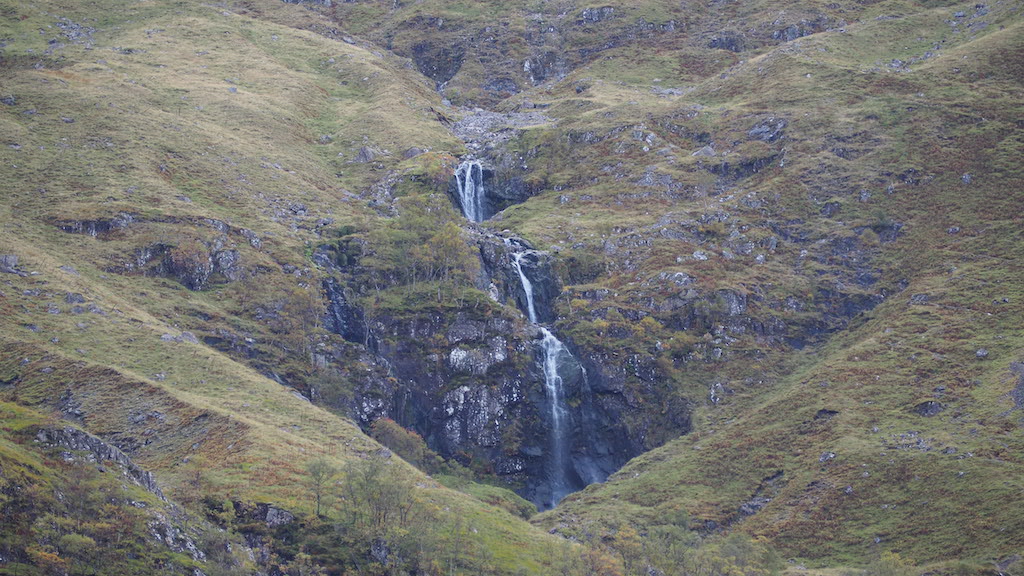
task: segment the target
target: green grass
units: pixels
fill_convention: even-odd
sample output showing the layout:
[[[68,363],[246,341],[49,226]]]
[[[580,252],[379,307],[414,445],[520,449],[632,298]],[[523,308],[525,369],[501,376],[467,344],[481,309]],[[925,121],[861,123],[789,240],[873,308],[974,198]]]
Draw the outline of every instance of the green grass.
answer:
[[[687,205],[708,210],[710,202],[733,212],[727,230],[749,225],[748,236],[763,239],[777,234],[765,222],[803,216],[813,239],[856,237],[853,226],[873,226],[881,214],[905,224],[902,238],[868,248],[882,281],[887,301],[813,352],[779,358],[780,350],[751,337],[729,347],[759,351],[764,357],[745,371],[720,364],[683,364],[680,385],[699,393],[714,381],[724,381],[735,390],[721,405],[698,407],[693,433],[634,460],[606,485],[591,487],[537,522],[569,532],[591,520],[613,526],[624,519],[653,526],[660,506],[675,502],[697,520],[738,521],[736,527],[767,537],[789,555],[857,565],[878,545],[921,563],[947,557],[982,558],[1010,545],[1011,537],[974,524],[974,518],[997,517],[1002,527],[1018,523],[1015,511],[998,504],[1019,498],[1010,478],[1021,462],[1014,454],[1020,439],[1007,391],[1016,383],[1006,370],[1024,344],[1015,335],[1019,243],[1012,232],[1018,197],[1019,177],[1007,167],[993,175],[988,155],[1003,158],[1017,146],[1008,112],[1018,106],[1003,99],[1019,86],[992,69],[980,83],[951,69],[966,54],[970,62],[988,62],[990,54],[1012,52],[1009,36],[1020,24],[1006,11],[989,17],[1007,28],[990,27],[974,38],[950,32],[944,20],[961,7],[943,7],[895,19],[863,20],[845,31],[810,37],[790,47],[768,51],[730,70],[724,78],[711,77],[670,105],[632,95],[637,104],[610,104],[626,121],[564,107],[552,110],[562,118],[561,130],[587,129],[604,135],[625,124],[624,136],[574,149],[541,148],[554,166],[623,162],[620,171],[635,179],[637,165],[650,164],[693,184],[696,164],[674,163],[612,144],[629,141],[630,106],[647,115],[644,123],[664,141],[700,147],[659,132],[658,118],[678,117],[692,102],[706,107],[684,125],[693,133],[707,131],[717,144],[740,138],[751,124],[735,120],[771,114],[788,118],[787,139],[769,149],[786,149],[786,168],[768,170],[740,185],[768,200],[767,209],[749,210],[734,200],[692,198]],[[673,267],[672,254],[685,257],[699,246],[642,234],[664,213],[650,197],[630,201],[610,184],[576,185],[568,192],[546,193],[504,213],[502,223],[550,247],[576,243],[576,251],[606,251],[609,243],[616,244],[611,271],[584,288],[607,287],[614,291],[613,300],[573,307],[577,317],[587,317],[596,306],[631,309],[649,293],[636,280]],[[681,264],[703,292],[718,286],[770,286],[773,300],[792,296],[809,303],[816,288],[831,285],[835,259],[823,252],[824,265],[814,261],[815,244],[787,247],[784,242],[764,267],[736,267],[719,259]],[[739,522],[736,511],[768,476],[785,469],[785,483],[766,510]],[[863,156],[851,163],[822,150],[824,141],[844,132],[870,131]],[[940,39],[946,41],[938,56],[912,65],[909,75],[874,64],[921,54]],[[931,450],[879,448],[884,437],[912,432],[930,441]],[[935,397],[941,385],[947,410],[931,420],[912,414],[912,407]],[[576,341],[599,347],[592,323],[568,321]],[[818,219],[818,207],[829,199],[841,202],[840,224]],[[575,213],[556,208],[559,195],[576,196],[592,195]],[[986,536],[965,543],[955,535],[967,524]],[[911,293],[932,293],[933,305],[907,306]],[[978,361],[976,349],[999,349],[1000,362]],[[987,184],[963,185],[963,173],[990,175]],[[906,184],[896,175],[915,167],[923,183]],[[813,418],[824,407],[841,413],[825,424]],[[780,317],[791,324],[821,313],[784,313]],[[637,232],[651,241],[648,246],[622,247]],[[644,350],[639,341],[616,341],[610,348]],[[762,318],[777,313],[767,301],[751,311]],[[801,247],[812,255],[801,267],[791,267]],[[614,74],[615,61],[594,64],[602,75]],[[840,455],[834,464],[817,462],[826,449]],[[614,270],[624,257],[635,263],[628,272]],[[872,193],[869,203],[856,201],[859,188]],[[644,73],[644,60],[620,77]],[[893,290],[900,279],[912,280],[903,293]],[[592,84],[595,96],[607,93],[603,83]],[[977,90],[993,96],[975,104]],[[958,448],[955,455],[940,454],[949,445]],[[830,167],[815,176],[814,165]]]
[[[60,398],[69,398],[86,416],[80,424],[98,436],[133,439],[132,459],[156,474],[169,497],[191,502],[190,486],[198,465],[208,494],[274,503],[302,514],[312,510],[303,465],[321,455],[339,466],[380,448],[350,421],[303,401],[250,366],[203,345],[161,340],[162,336],[224,328],[255,336],[255,346],[278,371],[309,372],[309,361],[289,356],[251,309],[315,281],[307,272],[301,279],[280,272],[283,264],[309,269],[308,247],[317,218],[333,218],[334,224],[364,227],[377,216],[367,205],[368,193],[381,175],[402,165],[402,152],[413,145],[442,153],[462,147],[435,118],[440,101],[425,82],[406,75],[398,59],[292,28],[310,19],[266,2],[264,20],[201,6],[107,12],[95,25],[94,46],[70,44],[59,51],[60,65],[4,67],[4,92],[16,95],[18,105],[0,110],[0,130],[4,139],[0,254],[18,254],[21,267],[38,275],[4,277],[2,358],[5,399],[62,418]],[[556,540],[499,509],[522,504],[498,489],[480,489],[488,504],[442,487],[408,468],[423,486],[421,499],[432,501],[442,519],[461,517],[505,573],[519,566],[538,573]],[[204,291],[191,292],[174,280],[123,271],[139,249],[158,244],[176,245],[193,240],[237,249],[253,281],[231,284],[215,281]],[[5,55],[44,51],[47,38],[31,35],[53,23],[57,11],[73,19],[88,17],[47,3],[19,6]],[[56,222],[108,219],[120,212],[135,214],[138,221],[127,229],[95,238],[58,231]],[[3,451],[9,453],[6,436],[30,425],[23,408],[5,404]],[[73,291],[103,312],[74,314],[64,297]],[[384,152],[374,165],[351,162],[363,145]],[[253,230],[263,242],[257,250],[238,230]],[[211,217],[230,224],[227,235],[205,221]],[[291,209],[298,202],[308,207],[304,216]],[[49,305],[60,307],[61,315],[48,314]]]
[[[365,42],[376,41],[407,57],[419,42],[466,45],[469,56],[445,93],[457,103],[490,103],[510,111],[529,99],[555,121],[516,134],[508,154],[529,166],[523,175],[540,193],[482,226],[513,231],[553,254],[565,287],[556,328],[590,353],[634,355],[656,367],[656,382],[627,379],[632,412],[623,419],[657,448],[635,459],[604,485],[589,487],[534,523],[578,535],[588,524],[656,526],[673,510],[686,510],[694,529],[708,521],[766,538],[785,554],[825,567],[864,565],[885,549],[921,564],[956,558],[981,562],[1019,549],[1021,437],[1010,364],[1024,356],[1021,226],[1021,14],[1012,4],[993,4],[978,18],[973,3],[887,1],[864,5],[771,0],[684,9],[672,2],[565,4],[491,2],[341,3],[323,11],[268,1],[243,5],[3,3],[1,96],[15,95],[16,106],[0,106],[0,254],[17,254],[29,275],[0,277],[0,373],[3,423],[0,456],[41,472],[47,464],[8,439],[48,418],[59,421],[66,393],[83,407],[86,428],[99,435],[142,434],[151,423],[128,425],[133,416],[155,410],[165,415],[156,440],[131,455],[182,498],[194,468],[208,462],[209,492],[310,510],[302,465],[321,455],[340,465],[378,448],[352,422],[305,403],[264,375],[270,370],[301,380],[313,372],[309,360],[256,313],[291,290],[315,290],[321,273],[309,261],[321,218],[366,239],[398,196],[437,191],[464,147],[437,118],[458,116],[405,59]],[[544,572],[554,539],[521,521],[523,503],[498,487],[458,483],[459,494],[408,469],[445,518],[463,517],[502,571]],[[190,292],[175,280],[125,269],[140,248],[198,241],[237,250],[251,279]],[[373,313],[403,318],[509,313],[474,290],[437,304],[436,283],[365,294]],[[201,337],[220,329],[251,338],[259,359],[249,362],[206,346],[160,339],[190,331]],[[522,75],[522,61],[548,49],[568,51],[569,74],[532,89]],[[787,324],[780,333],[725,330],[722,290],[745,295],[750,322]],[[109,219],[123,211],[138,216],[128,229],[94,238],[57,231],[57,222]],[[851,298],[881,295],[879,306],[854,318],[823,319],[837,291]],[[833,29],[776,46],[771,32],[822,14]],[[748,30],[751,51],[709,50],[708,39],[724,30]],[[60,37],[59,15],[97,28],[89,46]],[[502,102],[482,87],[487,80],[508,75],[525,91]],[[692,433],[677,439],[668,398],[692,407]],[[594,26],[574,23],[584,7],[615,6],[617,17]],[[785,137],[764,143],[749,132],[769,118],[786,120]],[[758,514],[741,519],[736,510],[759,490],[773,500]],[[660,25],[676,19],[677,30],[626,37],[640,19]],[[80,293],[105,314],[72,314],[67,292]],[[715,173],[725,160],[734,166],[762,162],[756,173],[740,178]],[[695,278],[694,293],[658,279],[661,272],[683,272]],[[561,30],[529,45],[522,37],[550,20]],[[930,419],[911,409],[934,398],[947,408]],[[830,329],[796,351],[785,340],[822,328]],[[657,320],[638,331],[610,310]],[[340,25],[354,45],[311,33]],[[857,265],[880,278],[874,286],[857,285]],[[716,405],[706,399],[715,382],[731,390]],[[352,162],[363,146],[380,154],[370,164]],[[893,223],[904,225],[896,241],[881,238]],[[414,146],[431,151],[406,161],[401,153]],[[805,233],[806,242],[786,241],[782,230]],[[263,241],[257,249],[240,232],[244,227]],[[676,297],[688,302],[678,309],[658,307]],[[693,156],[709,142],[718,156]],[[828,202],[839,203],[836,216],[821,215]],[[912,294],[929,294],[928,303],[909,304]],[[356,378],[361,367],[353,360],[344,377]],[[674,329],[693,311],[690,330]],[[46,55],[51,38],[65,45]],[[316,331],[325,347],[339,343]],[[607,289],[601,300],[582,294]],[[225,234],[209,218],[230,224]]]

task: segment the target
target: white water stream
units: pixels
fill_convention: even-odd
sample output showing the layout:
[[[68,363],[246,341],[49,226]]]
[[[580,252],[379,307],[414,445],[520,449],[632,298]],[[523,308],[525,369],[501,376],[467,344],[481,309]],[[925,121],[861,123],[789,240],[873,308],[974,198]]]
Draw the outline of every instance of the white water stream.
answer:
[[[459,196],[459,201],[464,215],[469,221],[480,222],[486,218],[483,201],[485,192],[483,181],[483,169],[481,164],[473,159],[461,162],[455,173]]]
[[[549,463],[549,476],[552,508],[567,495],[575,490],[570,477],[569,446],[568,430],[570,425],[560,368],[570,362],[575,363],[569,350],[548,328],[541,326],[540,330],[542,334],[541,347],[543,354],[543,370],[550,414],[550,443],[551,457]],[[518,274],[526,299],[527,316],[532,324],[539,324],[534,302],[533,284],[523,270],[522,262],[525,252],[513,252],[511,256],[512,265]],[[511,247],[511,243],[506,240],[506,244]]]

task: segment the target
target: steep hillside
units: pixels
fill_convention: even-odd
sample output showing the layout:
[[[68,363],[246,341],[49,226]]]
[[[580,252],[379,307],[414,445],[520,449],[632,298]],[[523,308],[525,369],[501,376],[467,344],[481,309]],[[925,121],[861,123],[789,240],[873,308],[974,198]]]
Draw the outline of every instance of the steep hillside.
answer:
[[[383,449],[348,420],[314,406],[284,379],[299,374],[301,388],[336,345],[322,329],[321,274],[312,270],[310,239],[377,216],[372,190],[362,187],[385,173],[381,164],[356,160],[372,135],[374,152],[393,166],[401,161],[401,146],[454,149],[458,144],[436,118],[434,92],[385,55],[294,29],[284,12],[281,25],[212,7],[119,6],[69,8],[40,3],[4,7],[3,111],[2,308],[2,394],[5,400],[44,413],[54,427],[82,429],[131,458],[132,465],[152,473],[168,498],[185,506],[191,529],[207,535],[219,525],[239,531],[253,556],[201,564],[201,556],[154,560],[181,570],[264,570],[296,564],[295,533],[314,542],[309,462],[321,460],[339,471],[373,459]],[[400,462],[396,474],[415,483],[416,523],[432,526],[417,545],[448,570],[543,571],[562,544],[506,512],[516,498],[497,488],[483,492],[490,504],[444,488]],[[21,462],[37,449],[35,432],[18,435],[5,411],[4,491],[9,496],[36,484],[11,471],[45,472]],[[36,549],[74,563],[74,555],[36,529],[4,547],[4,562],[28,562]],[[370,558],[369,543],[347,542],[344,548]],[[284,523],[267,516],[267,505],[285,510]],[[329,516],[340,514],[342,498],[331,496]],[[308,549],[318,561],[350,562],[326,557]]]
[[[766,51],[689,90],[679,100],[646,109],[643,126],[604,121],[627,113],[604,102],[601,81],[591,77],[589,111],[566,119],[586,126],[575,147],[558,151],[575,159],[603,156],[608,176],[589,173],[558,201],[587,215],[567,222],[565,210],[515,208],[503,221],[559,249],[600,251],[612,273],[578,292],[582,299],[564,309],[578,343],[597,335],[594,351],[615,331],[610,309],[630,319],[655,318],[645,347],[634,329],[608,344],[606,355],[632,349],[640,357],[674,335],[657,328],[686,328],[697,352],[658,365],[703,404],[693,433],[630,464],[608,484],[586,491],[541,521],[572,533],[590,520],[617,525],[624,517],[645,526],[658,525],[666,507],[685,508],[706,531],[735,526],[766,537],[788,555],[856,560],[889,549],[921,562],[953,557],[998,557],[1020,546],[1016,508],[1019,440],[1020,258],[1021,173],[1003,162],[1008,150],[1020,148],[1019,79],[1011,70],[1020,48],[1020,14],[979,6],[963,11],[946,8],[872,19]],[[693,295],[716,294],[718,310]],[[911,29],[919,48],[905,46]],[[606,229],[587,226],[606,217]]]
[[[780,571],[780,556],[814,567],[929,568],[938,572],[1020,571],[1024,384],[1023,124],[1024,16],[1013,2],[661,2],[248,1],[201,5],[106,0],[85,5],[0,1],[0,324],[2,510],[22,528],[5,533],[4,561],[52,571],[107,544],[100,529],[43,528],[38,518],[79,514],[61,508],[63,486],[97,485],[121,509],[155,481],[134,537],[146,551],[135,568],[297,574],[316,565],[330,573],[764,573]],[[141,527],[158,515],[185,537],[163,549]],[[59,495],[22,505],[28,489]],[[384,517],[360,510],[399,501]],[[230,541],[249,554],[217,554]],[[93,477],[95,465],[119,474]]]

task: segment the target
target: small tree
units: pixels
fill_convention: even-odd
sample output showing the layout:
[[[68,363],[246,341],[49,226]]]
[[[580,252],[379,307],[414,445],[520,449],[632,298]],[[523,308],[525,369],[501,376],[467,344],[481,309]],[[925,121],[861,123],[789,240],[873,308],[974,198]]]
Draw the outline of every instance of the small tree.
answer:
[[[280,343],[290,349],[308,356],[311,351],[311,338],[320,327],[326,308],[322,294],[317,290],[293,286],[285,289],[283,295],[275,304],[278,310],[277,314],[270,319],[270,327],[273,332],[280,335]]]
[[[411,527],[415,518],[416,502],[414,494],[414,481],[409,471],[396,459],[391,459],[389,454],[382,453],[348,463],[343,472],[343,495],[345,500],[342,519],[338,526],[339,532],[352,552],[361,556],[355,562],[368,561],[384,565],[396,566],[413,560],[416,540],[421,536]]]
[[[321,513],[323,500],[327,489],[331,481],[337,473],[337,468],[325,459],[321,457],[312,460],[307,463],[306,468],[310,488],[314,495],[315,507],[315,515],[319,517]]]
[[[910,576],[913,572],[912,565],[896,553],[886,551],[881,553],[879,559],[869,565],[864,576]]]
[[[347,411],[355,395],[352,382],[348,379],[335,368],[329,366],[321,368],[315,368],[308,381],[312,399],[329,407],[343,412]]]
[[[376,440],[397,454],[408,462],[429,473],[434,473],[439,466],[439,456],[428,448],[422,437],[414,431],[408,430],[389,418],[382,418],[375,421],[371,426],[371,436]]]
[[[637,530],[630,523],[622,523],[617,530],[614,539],[614,546],[622,561],[625,570],[625,574],[629,575],[638,574],[642,572],[646,573],[646,570],[642,570],[642,566],[644,553],[643,546],[643,542]]]
[[[403,196],[398,204],[398,216],[377,227],[369,233],[370,244],[373,248],[372,255],[363,261],[375,271],[377,287],[398,284],[416,284],[420,282],[436,282],[439,302],[445,298],[442,286],[449,290],[458,284],[469,285],[479,270],[479,260],[471,244],[467,242],[459,225],[461,218],[456,214],[448,200],[440,194]]]

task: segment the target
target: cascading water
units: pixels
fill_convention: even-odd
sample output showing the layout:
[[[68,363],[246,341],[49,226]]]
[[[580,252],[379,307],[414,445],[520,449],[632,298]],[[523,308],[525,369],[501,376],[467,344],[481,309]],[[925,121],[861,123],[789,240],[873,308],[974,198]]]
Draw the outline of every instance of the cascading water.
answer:
[[[550,437],[551,449],[550,472],[550,486],[551,506],[557,505],[565,496],[577,489],[570,475],[571,465],[569,461],[568,416],[562,377],[558,372],[566,356],[571,359],[571,354],[560,340],[553,335],[547,328],[541,327],[542,338],[541,345],[543,352],[543,367],[546,393],[548,398],[551,422],[551,432]]]
[[[521,261],[524,255],[524,252],[517,252],[512,254],[512,263],[517,272],[527,300],[527,313],[529,321],[534,324],[538,323],[534,302],[532,283],[523,271]]]
[[[483,180],[484,179],[482,165],[477,161],[471,160],[461,162],[455,172],[459,200],[464,216],[469,220],[475,222],[483,221],[487,216],[484,209],[484,196],[485,192]]]
[[[542,337],[540,344],[543,355],[542,365],[549,408],[550,428],[550,458],[548,464],[548,474],[550,499],[546,504],[550,507],[556,506],[563,497],[583,487],[570,462],[569,452],[571,423],[566,402],[562,371],[570,369],[582,370],[567,348],[548,328],[540,326]],[[531,323],[539,324],[534,301],[533,285],[523,269],[522,260],[526,253],[521,251],[510,254],[512,265],[517,273],[526,298],[526,313]],[[511,241],[506,240],[506,245],[512,247]]]

